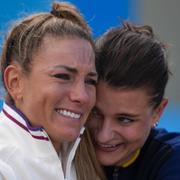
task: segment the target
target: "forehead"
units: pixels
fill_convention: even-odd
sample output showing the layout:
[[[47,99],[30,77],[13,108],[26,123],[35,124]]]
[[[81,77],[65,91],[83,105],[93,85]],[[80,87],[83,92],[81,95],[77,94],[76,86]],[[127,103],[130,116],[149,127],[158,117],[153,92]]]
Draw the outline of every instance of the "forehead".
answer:
[[[133,113],[136,112],[140,112],[144,109],[148,107],[149,107],[149,102],[150,98],[148,95],[147,91],[143,88],[136,89],[114,88],[108,85],[104,82],[100,81],[97,86],[97,96],[96,105],[98,108],[99,109],[104,112],[129,112]]]
[[[45,65],[44,61],[50,65],[58,66],[59,65],[64,64],[62,65],[79,66],[83,67],[95,68],[95,54],[93,49],[91,43],[86,40],[78,38],[71,38],[73,39],[67,38],[56,38],[51,36],[47,36],[43,39],[42,44],[36,53],[35,52],[34,58],[40,62],[41,63]],[[34,64],[37,61],[33,61]]]

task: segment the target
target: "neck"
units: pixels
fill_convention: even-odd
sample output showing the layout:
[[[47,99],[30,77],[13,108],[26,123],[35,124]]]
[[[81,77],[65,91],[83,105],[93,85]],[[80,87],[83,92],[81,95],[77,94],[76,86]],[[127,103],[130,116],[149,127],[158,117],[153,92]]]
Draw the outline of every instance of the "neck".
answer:
[[[52,143],[57,153],[59,154],[59,153],[61,149],[61,144],[58,142],[56,142],[52,140]]]

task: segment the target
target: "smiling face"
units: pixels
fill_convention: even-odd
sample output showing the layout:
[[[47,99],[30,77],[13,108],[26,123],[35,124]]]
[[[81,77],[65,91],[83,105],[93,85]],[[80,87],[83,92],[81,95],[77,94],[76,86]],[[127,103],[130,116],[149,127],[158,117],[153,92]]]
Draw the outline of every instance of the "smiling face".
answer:
[[[149,134],[151,129],[157,120],[158,121],[166,102],[162,102],[162,103],[157,109],[153,109],[149,102],[150,98],[144,89],[137,89],[133,90],[123,89],[114,89],[108,86],[103,82],[99,82],[97,89],[97,102],[88,122],[88,126],[94,141],[96,153],[98,159],[102,165],[121,165],[130,160],[137,150],[143,146]]]
[[[34,56],[33,58],[32,67],[30,74],[26,75],[22,73],[18,80],[20,85],[18,98],[12,95],[14,97],[16,106],[26,115],[33,126],[42,126],[48,134],[54,143],[59,143],[65,141],[73,141],[79,134],[81,128],[86,121],[88,115],[95,102],[95,86],[97,79],[97,74],[95,68],[95,59],[94,52],[91,45],[88,41],[81,39],[60,39],[49,36],[44,38],[42,46]]]

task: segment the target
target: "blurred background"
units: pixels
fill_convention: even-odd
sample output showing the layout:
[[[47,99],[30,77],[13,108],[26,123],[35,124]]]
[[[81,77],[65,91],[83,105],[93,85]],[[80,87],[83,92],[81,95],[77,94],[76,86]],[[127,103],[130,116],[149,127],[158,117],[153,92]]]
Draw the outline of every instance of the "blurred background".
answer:
[[[180,69],[180,23],[179,19],[180,15],[180,0],[114,0],[108,1],[96,0],[92,1],[88,0],[68,0],[77,6],[84,15],[85,19],[90,23],[88,24],[92,27],[94,39],[112,26],[116,26],[120,24],[124,21],[131,21],[137,24],[146,24],[150,25],[154,28],[155,32],[159,39],[166,43],[170,44],[169,53],[169,62],[171,70],[173,74],[170,79],[168,85],[166,92],[166,95],[169,99],[169,103],[162,117],[160,122],[159,127],[164,127],[171,131],[180,131],[180,72],[177,70]],[[1,1],[0,8],[0,54],[2,50],[3,41],[6,33],[13,22],[33,12],[46,11],[50,11],[51,5],[52,0],[8,0],[4,1]],[[2,108],[3,97],[5,93],[0,80],[0,108]]]

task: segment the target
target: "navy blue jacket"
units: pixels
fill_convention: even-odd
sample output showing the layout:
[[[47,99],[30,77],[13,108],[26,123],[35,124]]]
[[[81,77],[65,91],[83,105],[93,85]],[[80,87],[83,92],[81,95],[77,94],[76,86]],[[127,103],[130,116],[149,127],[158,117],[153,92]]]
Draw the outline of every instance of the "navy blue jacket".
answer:
[[[180,180],[180,133],[170,133],[163,129],[152,129],[152,130],[149,136],[138,157],[134,163],[129,166],[125,168],[121,167],[110,166],[104,167],[106,173],[108,178],[108,180]]]

